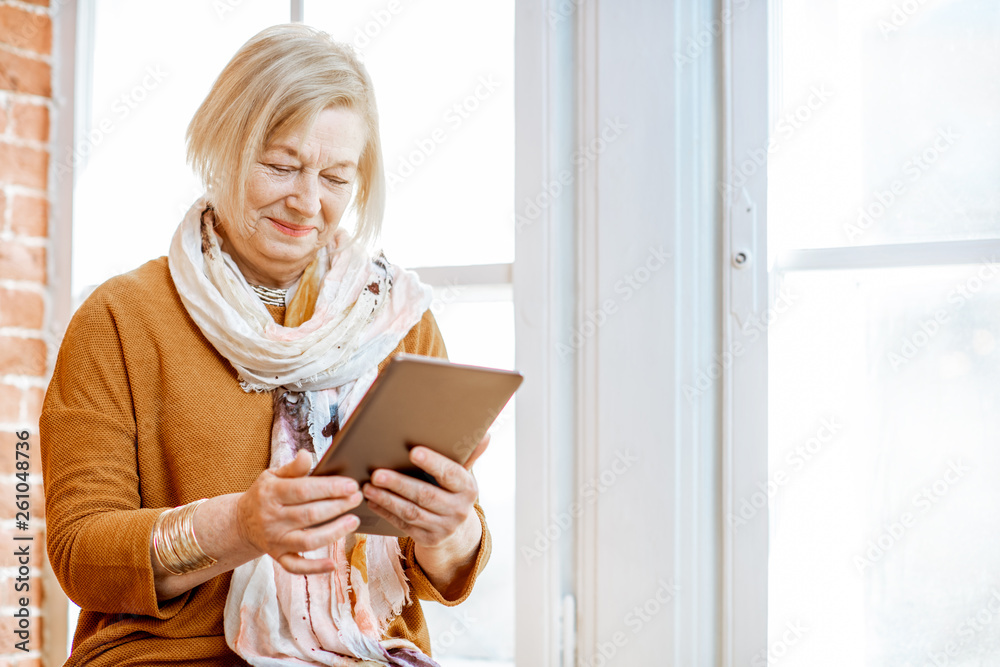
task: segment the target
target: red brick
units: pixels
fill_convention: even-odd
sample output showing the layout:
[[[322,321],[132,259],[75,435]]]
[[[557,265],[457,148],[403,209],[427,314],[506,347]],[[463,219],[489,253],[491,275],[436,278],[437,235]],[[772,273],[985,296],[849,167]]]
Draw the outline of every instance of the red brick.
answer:
[[[14,102],[11,107],[10,115],[14,131],[18,136],[28,139],[32,139],[44,142],[48,141],[50,121],[48,107],[42,104],[23,104]]]
[[[7,111],[4,105],[0,102],[0,133],[2,133],[6,130],[7,124]]]
[[[51,97],[52,91],[52,76],[51,67],[48,63],[25,57],[0,49],[0,89],[47,97]]]
[[[10,667],[43,667],[44,663],[38,658],[24,658],[15,657],[11,658]],[[41,651],[41,646],[35,643],[41,641],[35,636],[35,632],[40,632],[41,623],[41,619],[32,617],[32,633],[30,641],[30,650],[37,651]]]
[[[0,288],[0,327],[20,327],[32,329],[41,329],[44,322],[44,300],[41,294],[25,290],[10,290]]]
[[[8,577],[0,576],[0,606],[9,607],[20,606],[20,598],[27,597],[30,608],[41,609],[43,596],[42,581],[41,577],[29,576],[27,581],[28,591],[15,591],[15,585],[22,582],[17,582],[16,577]],[[32,544],[31,555],[33,560],[36,547]]]
[[[12,337],[0,337],[0,374],[27,375],[41,377],[45,375],[46,367],[46,346],[43,340]]]
[[[14,453],[16,444],[19,440],[14,433],[0,430],[0,474],[7,474],[15,472],[15,457]]]
[[[51,53],[52,41],[52,24],[49,16],[28,11],[12,6],[0,6],[0,41],[15,47],[46,55]]]
[[[0,242],[0,279],[34,281],[42,284],[46,283],[46,259],[44,247],[27,246],[21,243],[7,240]]]
[[[48,167],[48,151],[22,146],[16,146],[6,143],[0,143],[0,181],[32,187],[43,190],[47,189]]]
[[[45,532],[33,526],[28,530],[18,530],[14,528],[5,528],[0,532],[0,536],[3,540],[4,547],[0,554],[0,562],[3,567],[13,567],[19,564],[14,556],[14,550],[9,547],[13,544],[30,544],[31,561],[28,566],[41,568],[45,555]],[[15,540],[14,537],[30,537],[32,540]],[[32,511],[32,519],[29,523],[34,524],[34,514]],[[15,518],[11,515],[11,519]]]
[[[36,387],[29,387],[23,391],[26,396],[25,411],[23,418],[31,428],[37,428],[40,417],[40,414],[44,397],[44,390]]]
[[[43,6],[49,6],[49,0],[20,0],[25,3]]]
[[[45,549],[44,532],[38,527],[33,512],[29,523],[32,527],[28,530],[19,530],[13,527],[0,529],[0,538],[4,547],[0,552],[0,567],[9,567],[18,565],[13,554],[13,549],[9,548],[14,543],[30,544],[30,551],[32,555],[30,566],[40,568],[43,563]],[[33,540],[14,540],[13,537],[31,537]],[[8,518],[13,519],[13,514]]]
[[[11,474],[16,472],[15,457],[16,443],[20,441],[13,432],[5,431],[0,431],[0,474]],[[33,458],[36,453],[33,448],[37,441],[37,436],[33,433],[28,436],[29,448],[26,452]],[[40,470],[34,470],[30,472],[40,472]]]
[[[0,421],[9,422],[18,422],[20,419],[20,406],[23,393],[21,389],[15,386],[4,384],[0,384]],[[1,458],[5,453],[0,453]]]
[[[42,648],[42,631],[43,619],[39,616],[37,611],[33,611],[29,618],[29,627],[30,637],[28,647],[30,651],[40,652]],[[4,636],[8,646],[7,650],[13,652],[13,642],[10,638],[20,641],[18,637],[12,633],[17,629],[17,619],[5,614],[0,619],[0,633]],[[10,667],[41,667],[41,662],[36,658],[30,658],[8,657]]]
[[[44,517],[44,491],[41,483],[29,483],[28,499],[28,523],[32,530],[25,531],[13,529],[12,533],[20,536],[35,535],[35,542],[41,544],[41,548],[36,552],[36,556],[32,561],[32,566],[40,566],[42,562],[40,559],[44,550],[44,542],[40,542],[40,522]],[[0,482],[0,517],[7,519],[14,519],[18,509],[14,503],[24,501],[14,498],[17,493],[16,484],[20,482],[15,478],[9,477]],[[15,564],[13,560],[13,550],[7,549],[0,549],[0,567],[9,567]],[[29,472],[35,473],[40,472],[37,459]],[[5,545],[13,544],[12,537],[1,544]]]
[[[45,198],[17,195],[13,199],[10,227],[14,233],[34,237],[47,237],[49,209],[48,202]]]
[[[7,657],[4,662],[0,662],[0,667],[44,667],[45,663],[40,658],[34,657],[21,657],[16,655]],[[31,636],[29,642],[30,650],[38,652],[44,650],[40,643],[40,639],[35,636],[36,627],[40,627],[41,619],[32,615]],[[17,641],[21,640],[18,636]]]

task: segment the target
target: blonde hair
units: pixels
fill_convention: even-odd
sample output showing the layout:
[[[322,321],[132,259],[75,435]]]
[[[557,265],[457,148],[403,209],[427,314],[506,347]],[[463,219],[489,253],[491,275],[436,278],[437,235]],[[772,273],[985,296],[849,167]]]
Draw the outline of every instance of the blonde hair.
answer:
[[[273,138],[283,132],[310,126],[325,108],[344,107],[359,113],[366,130],[366,140],[358,164],[358,183],[353,205],[357,215],[356,239],[365,242],[375,241],[380,231],[385,202],[385,181],[376,103],[370,75],[351,47],[335,41],[325,32],[300,24],[283,24],[264,29],[244,44],[222,71],[189,124],[186,135],[188,161],[201,178],[222,221],[239,219],[246,193],[246,184],[253,166]]]

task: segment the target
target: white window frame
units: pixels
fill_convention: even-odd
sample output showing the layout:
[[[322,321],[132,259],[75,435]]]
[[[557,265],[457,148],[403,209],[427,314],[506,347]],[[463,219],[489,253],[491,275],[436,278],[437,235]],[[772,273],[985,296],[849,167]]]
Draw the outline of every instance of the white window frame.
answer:
[[[748,498],[757,490],[756,483],[767,478],[767,330],[752,342],[740,329],[749,317],[761,317],[769,304],[769,276],[767,256],[767,169],[761,168],[738,190],[724,195],[723,272],[723,350],[731,352],[731,363],[725,365],[722,430],[723,601],[722,666],[746,665],[767,649],[768,522],[755,522],[739,527],[724,518],[735,516],[740,498]],[[723,43],[724,130],[723,183],[733,183],[740,162],[754,150],[767,145],[769,130],[769,0],[723,0],[723,10],[733,18],[726,25]],[[736,260],[741,252],[744,262]]]
[[[89,104],[80,101],[77,83],[85,73],[90,61],[82,62],[77,58],[78,34],[89,22],[86,0],[75,2],[53,3],[52,15],[53,33],[53,151],[49,163],[51,220],[48,274],[51,282],[48,333],[50,341],[61,341],[73,313],[71,286],[73,192],[75,177],[72,161],[67,160],[61,172],[56,167],[59,157],[72,154],[76,136],[84,136],[87,128],[81,125],[82,119],[75,113],[78,108],[89,108]],[[68,602],[46,556],[42,573],[44,593],[42,612],[44,623],[41,651],[43,664],[63,664],[67,658],[74,628],[70,627]]]
[[[573,167],[572,150],[593,140],[607,118],[620,115],[636,129],[606,149],[573,183],[573,196],[554,196],[535,221],[516,230],[514,283],[518,367],[527,376],[517,399],[517,549],[528,547],[604,468],[622,442],[635,444],[644,468],[630,473],[629,482],[609,489],[565,532],[563,540],[529,564],[519,557],[516,579],[516,664],[558,666],[612,664],[719,665],[719,483],[718,410],[721,387],[716,385],[689,401],[683,393],[714,361],[720,342],[718,165],[717,37],[683,68],[674,59],[690,42],[711,32],[717,9],[713,1],[653,0],[610,1],[516,0],[516,210]],[[635,267],[635,250],[662,244],[672,249],[675,261],[637,299],[644,307],[623,308],[565,360],[552,352],[584,314],[599,309],[616,279]],[[635,632],[622,625],[636,605],[648,602],[659,610]],[[656,605],[658,577],[682,585],[668,604]]]

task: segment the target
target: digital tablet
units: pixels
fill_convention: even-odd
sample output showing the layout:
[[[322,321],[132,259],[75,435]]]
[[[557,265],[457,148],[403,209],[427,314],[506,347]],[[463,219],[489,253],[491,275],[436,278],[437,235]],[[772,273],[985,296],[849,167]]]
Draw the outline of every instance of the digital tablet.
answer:
[[[361,485],[369,481],[373,470],[380,468],[392,469],[434,483],[433,477],[412,465],[408,453],[414,446],[422,445],[441,453],[462,465],[466,462],[522,381],[522,375],[514,371],[455,364],[441,359],[400,353],[385,366],[333,440],[328,450],[310,475],[340,475],[353,478]],[[362,520],[356,532],[401,537],[402,532],[368,508],[367,499],[351,512]]]

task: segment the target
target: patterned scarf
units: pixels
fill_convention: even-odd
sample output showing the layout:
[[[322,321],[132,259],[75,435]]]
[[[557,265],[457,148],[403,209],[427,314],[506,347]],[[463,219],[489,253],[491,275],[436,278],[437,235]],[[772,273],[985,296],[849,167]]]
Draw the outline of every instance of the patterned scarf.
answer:
[[[187,311],[209,341],[234,366],[243,390],[274,393],[270,468],[280,467],[293,459],[300,448],[310,452],[314,466],[328,448],[341,422],[347,419],[377,375],[377,364],[393,351],[430,305],[432,290],[413,273],[389,264],[382,255],[374,260],[341,229],[330,246],[321,249],[288,296],[284,326],[277,325],[229,255],[221,250],[213,225],[214,213],[206,198],[194,203],[174,235],[168,258],[171,275]],[[322,575],[291,575],[266,555],[234,569],[225,610],[225,633],[229,647],[254,666],[383,664],[388,665],[437,665],[410,642],[402,639],[381,640],[383,632],[409,601],[409,588],[402,567],[398,538],[373,535],[353,535],[303,556],[335,559],[337,570]]]

